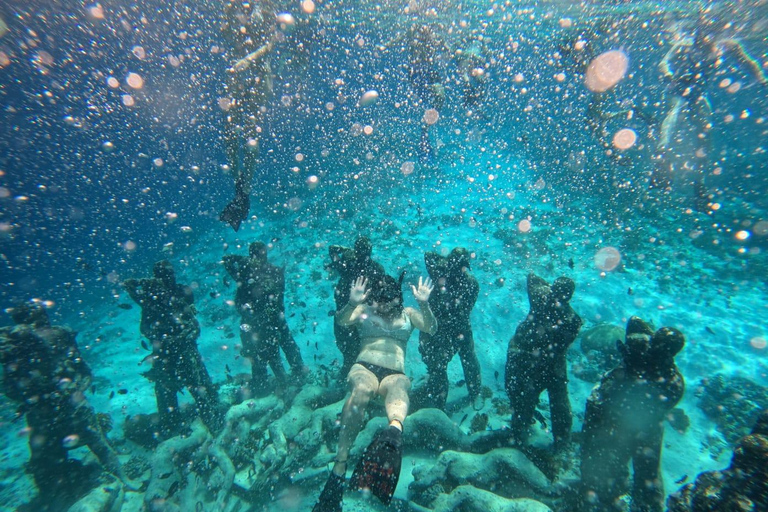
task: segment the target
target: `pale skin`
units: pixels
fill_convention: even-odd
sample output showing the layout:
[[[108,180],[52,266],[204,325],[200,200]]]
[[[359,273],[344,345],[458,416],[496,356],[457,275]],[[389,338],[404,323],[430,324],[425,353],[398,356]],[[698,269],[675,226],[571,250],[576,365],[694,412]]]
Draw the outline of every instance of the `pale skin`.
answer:
[[[351,367],[347,380],[351,391],[342,411],[342,426],[333,472],[340,477],[344,475],[350,448],[362,427],[366,408],[371,399],[377,394],[383,397],[389,424],[401,430],[408,411],[409,401],[410,380],[402,373],[387,376],[380,381],[370,370],[357,363]],[[344,326],[351,326],[367,320],[374,320],[383,324],[386,328],[394,330],[405,325],[405,315],[416,329],[432,334],[437,331],[437,323],[427,301],[433,289],[432,280],[420,278],[418,286],[411,285],[413,295],[419,305],[419,309],[408,307],[400,309],[399,299],[384,303],[374,303],[373,307],[365,304],[370,292],[367,278],[359,277],[351,285],[349,303],[337,313],[337,321]],[[406,342],[385,336],[361,338],[361,349],[357,361],[376,365],[399,372],[404,372]]]

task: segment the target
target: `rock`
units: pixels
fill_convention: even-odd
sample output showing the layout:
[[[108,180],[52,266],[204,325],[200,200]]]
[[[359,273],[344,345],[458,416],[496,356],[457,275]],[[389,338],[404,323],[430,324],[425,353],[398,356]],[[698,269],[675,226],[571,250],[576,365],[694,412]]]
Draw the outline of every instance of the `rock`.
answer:
[[[121,510],[125,497],[122,484],[116,480],[110,485],[100,485],[92,490],[69,508],[66,512],[118,512]]]
[[[525,498],[507,499],[487,491],[467,485],[463,485],[456,488],[449,494],[443,494],[435,500],[433,512],[450,512],[454,511],[469,512],[552,512],[549,507],[537,501]]]
[[[409,487],[408,495],[410,500],[424,506],[430,506],[440,498],[440,494],[449,494],[459,486],[468,484],[509,498],[536,497],[547,497],[551,489],[551,483],[539,469],[518,450],[511,448],[499,448],[482,455],[451,451],[442,452],[431,469],[424,466],[417,467],[413,472],[415,479]]]
[[[698,404],[705,414],[716,423],[719,430],[731,445],[735,444],[740,438],[748,434],[761,411],[768,408],[768,389],[744,378],[738,377],[727,378],[721,374],[712,378],[703,380],[700,399]]]
[[[462,450],[469,446],[469,438],[441,409],[426,408],[418,411],[407,418],[404,439],[406,447],[439,452],[450,449]]]
[[[587,381],[594,381],[599,380],[599,375],[596,380],[586,374],[590,373],[598,375],[606,373],[617,366],[622,361],[615,342],[624,340],[624,330],[622,327],[606,323],[601,323],[590,328],[583,332],[580,337],[580,345],[581,349],[588,361],[589,371],[582,375],[577,375]]]

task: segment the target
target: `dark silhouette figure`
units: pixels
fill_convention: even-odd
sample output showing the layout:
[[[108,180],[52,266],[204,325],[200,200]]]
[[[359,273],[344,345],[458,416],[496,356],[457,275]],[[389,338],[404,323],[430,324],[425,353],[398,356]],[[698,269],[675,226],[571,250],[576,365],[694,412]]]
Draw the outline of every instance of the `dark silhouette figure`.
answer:
[[[693,151],[690,157],[693,174],[688,179],[695,188],[694,206],[708,212],[708,201],[701,202],[702,191],[705,187],[704,179],[716,161],[713,157],[711,134],[714,112],[707,87],[721,71],[723,65],[736,65],[750,71],[756,81],[763,86],[768,85],[768,79],[762,68],[761,62],[750,54],[740,39],[727,36],[723,25],[701,12],[698,21],[692,32],[685,37],[679,37],[666,54],[659,66],[660,70],[667,81],[666,96],[666,114],[661,126],[657,147],[658,159],[650,180],[651,188],[667,191],[672,187],[673,175],[682,174],[683,168],[675,173],[671,162],[675,153],[680,151],[673,143],[682,121],[687,121],[696,136],[691,142]]]
[[[768,410],[763,410],[750,434],[740,439],[734,451],[730,467],[722,471],[710,471],[699,474],[694,483],[689,483],[671,496],[667,502],[667,511],[672,512],[755,511],[768,509]]]
[[[153,278],[131,279],[124,281],[123,286],[132,298],[142,309],[140,332],[150,341],[152,348],[152,368],[143,375],[155,383],[155,391],[161,427],[165,436],[175,433],[181,425],[182,419],[179,409],[177,394],[186,387],[195,399],[197,413],[211,431],[218,431],[221,421],[218,411],[218,397],[217,392],[205,367],[197,347],[200,328],[195,316],[194,297],[191,289],[176,282],[175,273],[170,262],[163,260],[153,266]]]
[[[221,33],[228,46],[227,56],[231,65],[227,70],[225,94],[225,108],[224,145],[234,181],[235,195],[220,214],[220,220],[229,224],[236,232],[248,216],[253,177],[256,170],[259,154],[259,134],[268,104],[273,95],[273,76],[271,60],[276,40],[276,8],[271,1],[246,2],[230,0],[223,6],[225,20],[221,27]]]
[[[588,398],[583,429],[581,460],[582,475],[580,509],[589,512],[625,510],[616,500],[630,489],[628,465],[631,460],[633,467],[633,482],[631,487],[632,511],[659,512],[663,510],[663,482],[659,474],[665,417],[675,406],[684,394],[684,381],[674,362],[674,357],[685,345],[685,337],[679,330],[665,327],[654,332],[651,326],[638,317],[631,317],[627,324],[625,342],[617,342],[624,363],[606,375]]]
[[[339,279],[334,289],[334,297],[337,311],[341,310],[349,301],[350,288],[355,280],[359,277],[366,277],[371,283],[376,283],[386,274],[382,265],[371,259],[372,245],[368,237],[358,237],[353,248],[349,248],[337,245],[329,246],[330,263],[328,267],[338,273]],[[346,378],[360,351],[360,337],[356,329],[351,326],[341,326],[334,316],[334,332],[337,345],[343,357],[343,361],[339,376],[342,380]]]
[[[456,248],[445,258],[433,252],[426,252],[425,257],[426,268],[435,286],[429,302],[438,324],[438,330],[434,335],[424,332],[420,332],[419,350],[427,367],[428,375],[428,382],[412,394],[411,399],[414,406],[444,408],[449,388],[447,370],[448,364],[458,352],[461,361],[470,398],[474,402],[480,399],[481,380],[479,363],[475,350],[470,315],[479,294],[479,283],[469,272],[470,262],[469,252],[464,248]]]
[[[67,509],[82,494],[98,483],[97,476],[78,461],[68,458],[68,450],[85,445],[92,451],[106,471],[128,483],[115,453],[108,443],[97,416],[83,394],[91,385],[92,372],[78,350],[75,332],[65,327],[52,326],[45,310],[38,304],[26,303],[9,310],[16,327],[0,329],[0,360],[3,366],[3,390],[9,398],[19,403],[17,414],[25,416],[29,429],[28,438],[31,457],[27,467],[39,491],[38,497],[28,506],[30,510],[58,511]]]
[[[513,412],[512,423],[513,434],[518,442],[524,442],[529,432],[529,428],[533,421],[540,395],[544,390],[548,392],[555,449],[559,451],[568,446],[572,422],[572,415],[567,386],[566,352],[578,334],[582,321],[569,304],[576,286],[571,278],[559,277],[551,286],[543,279],[531,273],[527,278],[527,286],[530,308],[527,318],[517,327],[514,337],[510,340],[507,357],[505,383]]]
[[[267,365],[271,368],[279,383],[286,383],[286,374],[280,355],[282,349],[294,376],[299,377],[306,371],[300,351],[291,333],[285,317],[284,300],[285,279],[283,268],[268,263],[266,245],[260,242],[252,242],[249,247],[249,256],[228,255],[223,258],[225,269],[237,282],[235,303],[241,315],[241,331],[242,355],[251,360],[252,374],[252,390],[258,394],[262,394],[268,391],[267,378],[268,380]]]

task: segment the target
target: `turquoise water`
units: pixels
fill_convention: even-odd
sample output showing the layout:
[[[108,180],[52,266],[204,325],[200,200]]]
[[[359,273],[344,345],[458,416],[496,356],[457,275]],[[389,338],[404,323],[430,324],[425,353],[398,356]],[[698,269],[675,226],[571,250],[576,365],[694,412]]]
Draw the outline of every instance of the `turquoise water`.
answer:
[[[582,343],[586,334],[606,323],[623,329],[631,315],[682,331],[688,341],[675,360],[687,387],[672,422],[665,420],[661,473],[667,495],[705,471],[727,468],[737,439],[748,432],[766,400],[766,282],[768,235],[765,135],[766,87],[759,82],[767,64],[763,2],[718,2],[708,11],[698,2],[496,2],[297,2],[276,5],[277,23],[264,14],[272,42],[269,72],[254,64],[233,80],[228,68],[260,44],[232,42],[221,28],[228,20],[219,2],[27,2],[0,2],[0,295],[3,309],[31,299],[44,306],[53,323],[77,330],[77,345],[94,378],[84,397],[96,413],[111,415],[109,441],[142,490],[126,492],[98,468],[81,493],[107,488],[111,510],[310,510],[325,482],[335,454],[345,387],[336,381],[342,357],[333,339],[334,286],[339,277],[328,270],[330,245],[352,246],[359,235],[371,238],[374,259],[393,277],[405,269],[407,285],[426,275],[424,252],[446,255],[455,247],[466,247],[481,290],[471,317],[486,400],[473,410],[458,357],[448,367],[450,389],[443,415],[423,410],[405,419],[403,467],[392,507],[417,510],[436,508],[415,485],[447,450],[480,454],[481,474],[491,456],[473,444],[484,435],[503,435],[512,420],[504,382],[508,343],[528,312],[525,278],[531,271],[551,282],[563,275],[576,281],[572,306],[585,323],[567,355],[575,448],[559,471],[552,470],[551,419],[545,393],[539,406],[547,428],[537,421],[529,444],[549,456],[521,452],[541,472],[501,472],[497,486],[469,477],[471,485],[506,498],[532,498],[555,510],[571,510],[565,490],[579,480],[579,443],[587,396],[610,366],[599,367]],[[223,431],[179,430],[190,445],[160,470],[157,445],[142,446],[125,433],[131,419],[156,412],[153,383],[142,375],[151,365],[140,328],[141,310],[120,285],[125,279],[151,277],[154,261],[171,261],[179,282],[192,288],[200,331],[196,344],[224,406],[253,409]],[[285,318],[309,372],[302,383],[292,379],[261,399],[247,397],[250,362],[240,354],[241,319],[234,304],[236,284],[221,264],[225,254],[245,255],[255,240],[267,244],[269,262],[285,268]],[[38,493],[26,466],[34,438],[14,401],[3,395],[0,422],[5,448],[0,465],[2,506],[15,511]],[[685,90],[676,90],[658,67],[672,47],[697,30],[713,34],[712,53],[704,52]],[[236,165],[227,153],[227,140],[238,146],[237,166],[248,167],[247,138],[259,139],[248,214],[236,233],[218,215],[233,197]],[[385,419],[383,401],[372,401],[369,423],[350,452],[352,465]],[[427,377],[414,333],[405,356],[405,371],[416,389]],[[374,499],[348,491],[344,510],[384,510]],[[661,145],[676,91],[687,105]],[[251,115],[235,128],[226,119],[233,97]],[[69,450],[69,457],[100,468],[87,447]],[[670,190],[650,186],[659,169],[671,169]],[[249,80],[270,75],[273,90],[263,96]],[[179,396],[188,423],[195,416],[189,391]],[[28,510],[68,510],[71,503],[37,503]],[[610,51],[618,60],[597,71],[589,65]],[[229,482],[220,463],[224,452],[233,462],[236,476]],[[413,35],[420,25],[431,28],[427,43]],[[418,81],[430,75],[442,94]],[[718,396],[711,384],[721,377],[726,387]],[[456,484],[444,479],[440,493],[448,495]],[[417,307],[406,285],[405,305]],[[680,62],[671,63],[681,81]],[[242,95],[237,83],[253,88]]]

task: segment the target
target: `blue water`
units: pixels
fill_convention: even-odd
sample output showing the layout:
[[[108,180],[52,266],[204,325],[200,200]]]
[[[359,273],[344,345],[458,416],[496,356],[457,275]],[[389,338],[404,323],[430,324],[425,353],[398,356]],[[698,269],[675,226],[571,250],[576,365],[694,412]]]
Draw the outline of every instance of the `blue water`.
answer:
[[[696,23],[697,2],[547,2],[513,3],[443,2],[436,4],[386,2],[318,1],[310,14],[300,3],[280,4],[277,11],[292,12],[296,25],[283,28],[272,57],[275,92],[265,107],[249,217],[236,234],[217,218],[234,190],[223,143],[225,119],[220,108],[231,51],[218,30],[223,18],[219,2],[21,2],[0,0],[0,16],[9,28],[0,41],[0,309],[32,299],[44,302],[53,323],[78,330],[78,346],[95,374],[96,389],[86,397],[96,411],[112,415],[114,429],[109,435],[124,464],[133,456],[150,461],[152,453],[123,438],[123,419],[155,410],[152,384],[143,377],[139,311],[119,285],[125,278],[150,276],[153,262],[169,258],[181,283],[193,285],[202,332],[197,344],[212,379],[226,389],[229,375],[250,374],[235,345],[240,318],[230,304],[236,291],[219,262],[224,254],[246,254],[250,241],[269,243],[269,261],[286,268],[286,319],[312,375],[310,382],[340,393],[325,377],[341,357],[333,342],[333,286],[337,278],[324,269],[330,244],[351,246],[360,234],[372,238],[373,256],[392,276],[407,269],[407,284],[426,274],[422,254],[464,246],[474,253],[472,271],[482,287],[472,318],[483,383],[501,404],[507,400],[503,382],[507,343],[529,310],[524,277],[531,271],[551,281],[564,274],[577,282],[573,306],[585,322],[582,332],[605,321],[623,328],[630,315],[683,330],[689,342],[676,361],[689,386],[680,405],[692,423],[683,435],[667,424],[662,466],[666,493],[677,490],[681,476],[727,467],[733,445],[700,406],[702,380],[719,374],[750,379],[764,393],[767,386],[765,332],[767,223],[766,93],[745,64],[729,54],[705,86],[712,108],[711,151],[705,183],[716,210],[696,211],[685,169],[697,137],[684,118],[673,145],[679,176],[663,202],[653,202],[647,191],[665,108],[666,89],[657,69],[676,32]],[[249,492],[240,474],[222,510],[309,509],[323,486],[332,448],[262,472],[265,482]],[[409,59],[403,35],[414,23],[429,23],[446,48],[433,64],[447,92],[438,122],[427,130],[432,153],[423,155],[424,104],[409,83]],[[612,104],[633,105],[643,116],[615,116],[606,122],[603,140],[588,129],[588,109],[595,94],[583,85],[584,63],[611,49],[629,56],[628,74],[605,95]],[[3,396],[0,428],[8,450],[0,463],[0,492],[9,511],[32,499],[36,489],[23,469],[29,455],[23,418],[15,418],[16,404]],[[713,18],[734,21],[720,33],[738,37],[765,72],[768,57],[760,2],[720,2]],[[455,52],[472,39],[482,39],[486,79],[481,100],[468,108]],[[473,415],[458,361],[451,362],[448,417],[466,433]],[[572,375],[585,359],[577,339],[569,355],[571,401],[578,433],[592,382]],[[432,466],[441,450],[420,450],[406,437],[406,457],[396,499],[405,508],[412,468]],[[159,511],[201,502],[206,510],[215,510],[215,494],[186,483]],[[595,267],[595,254],[604,247],[618,248],[623,264],[607,272]],[[426,372],[412,337],[406,360],[407,374],[418,384]],[[250,455],[257,461],[275,442],[255,420],[250,435],[259,440]],[[638,138],[626,152],[611,147],[613,133],[630,127]],[[489,430],[505,429],[510,418],[488,400]],[[588,57],[561,51],[581,36],[589,38]],[[144,493],[125,493],[122,510],[141,510]],[[375,505],[348,496],[344,510],[368,510]],[[360,96],[374,88],[380,96],[375,105],[359,107]],[[127,84],[130,72],[144,79],[141,89]],[[599,24],[603,28],[591,40],[586,30]],[[210,461],[211,455],[198,451],[189,458]],[[548,433],[541,431],[536,441],[547,447]],[[86,449],[69,453],[82,459]]]

